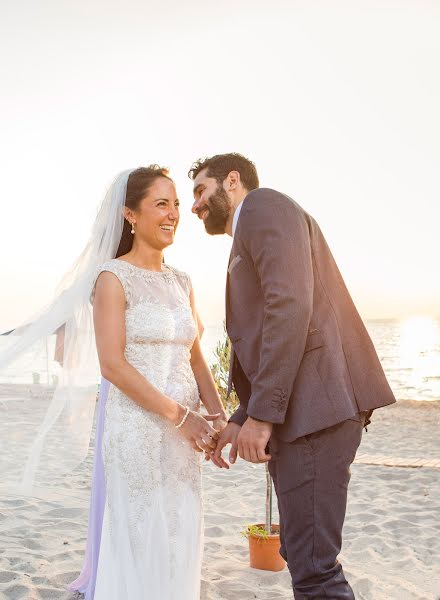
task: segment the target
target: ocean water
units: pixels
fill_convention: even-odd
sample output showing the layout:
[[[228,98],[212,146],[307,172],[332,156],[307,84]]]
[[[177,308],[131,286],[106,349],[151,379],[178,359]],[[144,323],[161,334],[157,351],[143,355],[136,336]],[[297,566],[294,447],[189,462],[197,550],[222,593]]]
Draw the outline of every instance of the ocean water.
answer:
[[[427,401],[440,400],[440,320],[424,317],[415,317],[404,320],[367,320],[366,325],[371,336],[393,391],[398,399],[427,400]],[[25,356],[10,367],[6,372],[0,373],[0,383],[32,383],[35,379],[45,384],[55,382],[59,372],[59,367],[52,359],[55,340],[49,339],[47,343],[40,345],[40,353],[33,349]],[[214,351],[217,344],[224,336],[222,322],[206,327],[202,340],[202,347],[209,363],[215,360]],[[13,341],[11,336],[0,337],[0,350]]]

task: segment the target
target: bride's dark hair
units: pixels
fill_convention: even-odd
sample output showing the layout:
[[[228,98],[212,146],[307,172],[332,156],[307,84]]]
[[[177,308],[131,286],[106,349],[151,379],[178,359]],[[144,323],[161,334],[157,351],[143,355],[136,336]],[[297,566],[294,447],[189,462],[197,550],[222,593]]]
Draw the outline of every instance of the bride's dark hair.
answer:
[[[141,167],[131,172],[128,178],[125,205],[129,209],[136,210],[143,198],[147,195],[148,191],[156,179],[163,177],[173,181],[169,175],[169,170],[156,164],[152,164],[147,167]],[[125,218],[119,246],[115,258],[126,254],[131,250],[133,242],[133,236],[131,233],[131,226]]]

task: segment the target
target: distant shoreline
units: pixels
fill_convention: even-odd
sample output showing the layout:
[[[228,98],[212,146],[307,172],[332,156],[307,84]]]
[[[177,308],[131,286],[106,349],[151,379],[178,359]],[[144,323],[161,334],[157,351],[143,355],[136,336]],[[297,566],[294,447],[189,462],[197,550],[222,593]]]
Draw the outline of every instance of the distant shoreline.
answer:
[[[0,383],[0,402],[17,399],[14,395],[18,393],[30,393],[35,398],[46,398],[46,392],[53,392],[55,388],[44,384],[20,383]],[[428,408],[440,409],[440,399],[425,400],[409,399],[397,399],[397,404],[402,407],[406,408],[421,409]],[[98,395],[98,390],[99,384],[97,384],[97,397]]]
[[[440,400],[440,321],[430,317],[416,317],[411,319],[387,318],[365,320],[365,325],[372,339],[384,370],[396,398],[407,400],[436,402]],[[0,374],[0,382],[30,385],[35,380],[46,384],[55,380],[60,374],[60,366],[52,360],[54,353],[55,340],[52,336],[45,348],[41,348],[36,354],[33,348],[9,368]],[[217,345],[225,340],[225,335],[223,321],[205,325],[201,342],[202,349],[209,365],[215,364],[217,360],[215,353]],[[0,340],[0,351],[14,341],[12,336],[2,336]],[[99,373],[97,369],[96,381],[99,381]]]

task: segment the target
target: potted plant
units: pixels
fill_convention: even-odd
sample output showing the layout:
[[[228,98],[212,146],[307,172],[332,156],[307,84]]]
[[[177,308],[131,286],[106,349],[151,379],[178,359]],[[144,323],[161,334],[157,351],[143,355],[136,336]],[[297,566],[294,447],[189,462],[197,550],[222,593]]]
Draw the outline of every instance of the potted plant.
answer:
[[[265,464],[266,474],[266,519],[264,524],[256,524],[248,525],[242,533],[248,540],[249,546],[250,566],[253,568],[272,571],[280,571],[284,568],[286,563],[279,553],[280,547],[280,542],[279,525],[272,523],[272,501],[273,493],[272,482],[267,463]]]
[[[248,525],[242,533],[249,541],[250,567],[263,570],[278,571],[284,569],[286,563],[279,553],[280,545],[279,525],[272,523],[272,502],[273,494],[272,479],[266,462],[266,519],[264,524],[256,524]],[[238,399],[234,389],[228,397],[227,393],[228,373],[229,373],[231,344],[224,325],[224,338],[217,345],[215,351],[216,363],[211,366],[211,371],[219,392],[222,402],[227,413],[231,414],[238,405]]]

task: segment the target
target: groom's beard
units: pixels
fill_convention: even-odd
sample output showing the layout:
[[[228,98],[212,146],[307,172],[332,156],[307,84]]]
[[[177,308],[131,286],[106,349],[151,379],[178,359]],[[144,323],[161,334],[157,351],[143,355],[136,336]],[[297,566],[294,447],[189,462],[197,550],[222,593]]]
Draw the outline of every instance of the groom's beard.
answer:
[[[230,201],[224,189],[219,185],[216,191],[212,194],[208,200],[208,215],[204,221],[205,229],[207,233],[213,235],[224,234],[226,229],[226,224],[230,215],[231,210]]]

